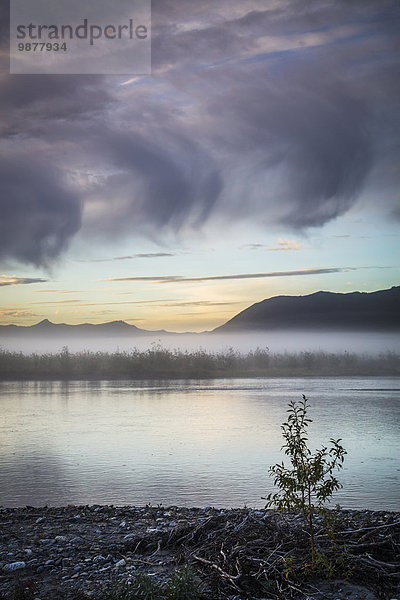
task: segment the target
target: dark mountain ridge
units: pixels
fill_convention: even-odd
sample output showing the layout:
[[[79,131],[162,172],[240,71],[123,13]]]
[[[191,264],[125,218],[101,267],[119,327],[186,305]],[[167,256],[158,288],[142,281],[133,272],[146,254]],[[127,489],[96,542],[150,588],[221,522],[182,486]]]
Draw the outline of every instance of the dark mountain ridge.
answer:
[[[45,319],[31,326],[18,326],[14,325],[0,326],[0,336],[14,335],[52,337],[60,336],[67,337],[124,337],[152,335],[161,335],[167,333],[163,330],[155,331],[148,331],[129,324],[123,321],[115,321],[97,324],[86,323],[73,325],[62,323],[57,324],[53,323],[47,319]]]
[[[279,296],[264,300],[249,307],[238,314],[223,325],[217,328],[213,332],[225,333],[249,331],[294,329],[311,330],[348,330],[361,331],[365,330],[378,331],[400,330],[400,286],[369,293],[362,292],[336,293],[321,291],[305,296]]]

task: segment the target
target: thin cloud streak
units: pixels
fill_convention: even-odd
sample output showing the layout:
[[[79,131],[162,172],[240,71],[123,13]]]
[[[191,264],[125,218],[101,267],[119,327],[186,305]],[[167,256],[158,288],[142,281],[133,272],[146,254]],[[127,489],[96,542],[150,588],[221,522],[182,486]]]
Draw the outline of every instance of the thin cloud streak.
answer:
[[[41,316],[36,313],[26,310],[12,309],[6,308],[0,310],[0,318],[9,317],[34,317]]]
[[[80,259],[75,262],[94,263],[109,262],[118,261],[129,260],[141,258],[153,258],[172,257],[176,256],[176,253],[138,253],[134,254],[103,259]]]
[[[46,294],[48,293],[61,294],[59,295],[70,294],[84,293],[88,290],[63,290],[47,289],[43,289],[41,290],[33,290],[33,293],[41,293],[41,294],[45,293]]]
[[[8,286],[13,285],[22,285],[47,282],[48,280],[40,278],[22,278],[4,275],[0,275],[0,287]]]
[[[62,304],[73,304],[75,305],[80,302],[80,300],[74,299],[68,299],[70,300],[66,300],[46,301],[38,301],[32,302],[32,304],[37,305],[45,305],[45,304],[49,305],[57,304],[55,305]]]
[[[140,277],[111,278],[105,281],[119,282],[126,281],[150,282],[159,283],[190,283],[206,281],[236,280],[295,276],[330,274],[358,270],[358,267],[342,267],[340,268],[327,268],[305,269],[290,271],[282,271],[263,273],[249,273],[226,275],[195,277],[173,276],[154,276],[148,277],[144,276]]]
[[[167,300],[144,300],[140,301],[108,302],[80,303],[80,300],[61,300],[59,301],[53,301],[33,302],[32,304],[38,305],[55,304],[73,304],[72,308],[76,309],[76,308],[93,306],[118,305],[139,305],[146,306],[150,304],[154,307],[171,307],[194,306],[205,306],[209,307],[214,306],[228,306],[232,305],[245,304],[245,301],[228,301],[224,302],[220,301],[197,301],[175,302],[171,302]]]
[[[278,237],[279,246],[270,247],[264,244],[257,243],[251,244],[246,244],[241,246],[240,250],[246,249],[255,250],[260,250],[262,249],[266,251],[297,251],[303,248],[297,241],[291,240],[286,240]]]
[[[171,307],[196,306],[212,307],[215,306],[228,306],[241,304],[245,304],[245,302],[241,301],[224,302],[220,301],[188,301],[186,302],[177,302],[167,303],[159,306]]]

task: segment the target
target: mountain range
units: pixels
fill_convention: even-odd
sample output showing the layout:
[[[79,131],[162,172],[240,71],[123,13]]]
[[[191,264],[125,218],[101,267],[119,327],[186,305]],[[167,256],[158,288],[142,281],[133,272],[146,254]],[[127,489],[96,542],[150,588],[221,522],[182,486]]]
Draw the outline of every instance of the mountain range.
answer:
[[[57,324],[50,322],[47,318],[31,326],[18,326],[14,325],[0,326],[0,335],[11,336],[27,335],[37,337],[75,337],[127,337],[149,335],[161,335],[169,333],[163,330],[155,331],[148,331],[122,321],[115,321],[98,324],[85,323],[81,324],[73,325],[63,323]]]
[[[367,293],[362,292],[338,293],[320,291],[306,296],[277,296],[254,304],[239,313],[223,325],[208,333],[243,333],[247,331],[297,330],[396,331],[400,329],[400,285],[390,289]],[[28,336],[39,337],[107,337],[162,336],[170,333],[164,330],[148,331],[122,321],[116,321],[99,324],[81,324],[77,325],[55,324],[46,319],[32,326],[20,326],[12,325],[0,326],[0,337]]]
[[[321,291],[306,296],[279,296],[264,300],[249,307],[238,314],[223,325],[213,331],[222,333],[243,331],[295,329],[310,330],[352,330],[359,331],[366,330],[371,331],[382,330],[387,331],[400,329],[400,285],[387,290],[382,290],[370,293],[355,292],[349,293],[336,293]]]

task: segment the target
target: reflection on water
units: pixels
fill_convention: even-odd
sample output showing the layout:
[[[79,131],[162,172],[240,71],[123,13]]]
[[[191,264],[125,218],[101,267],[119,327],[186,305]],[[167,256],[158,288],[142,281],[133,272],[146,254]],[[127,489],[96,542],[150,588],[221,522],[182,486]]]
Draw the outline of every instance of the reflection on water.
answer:
[[[314,421],[310,430],[310,444],[316,448],[333,437],[341,437],[348,454],[340,479],[345,486],[334,499],[345,507],[399,510],[399,412],[400,386],[398,380],[387,378],[329,378],[325,379],[273,379],[143,382],[16,382],[0,384],[0,504],[6,506],[110,503],[117,504],[136,504],[157,503],[193,506],[264,506],[262,498],[273,489],[266,468],[282,458],[280,425],[286,417],[287,402],[305,393],[309,398]]]

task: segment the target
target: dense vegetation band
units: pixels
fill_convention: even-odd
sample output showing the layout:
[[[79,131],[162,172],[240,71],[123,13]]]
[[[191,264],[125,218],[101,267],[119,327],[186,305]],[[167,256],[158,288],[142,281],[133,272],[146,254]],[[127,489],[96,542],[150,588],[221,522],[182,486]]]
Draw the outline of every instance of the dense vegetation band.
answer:
[[[257,349],[244,354],[231,348],[223,351],[210,352],[201,349],[194,351],[171,350],[159,347],[143,350],[133,349],[129,351],[111,353],[87,351],[72,353],[65,346],[59,353],[33,353],[28,355],[21,352],[0,351],[0,380],[78,379],[155,379],[172,378],[181,379],[204,378],[239,377],[365,376],[400,376],[400,355],[393,352],[387,352],[376,355],[360,354],[345,352],[335,353],[306,351],[295,353],[273,353],[266,349]]]

